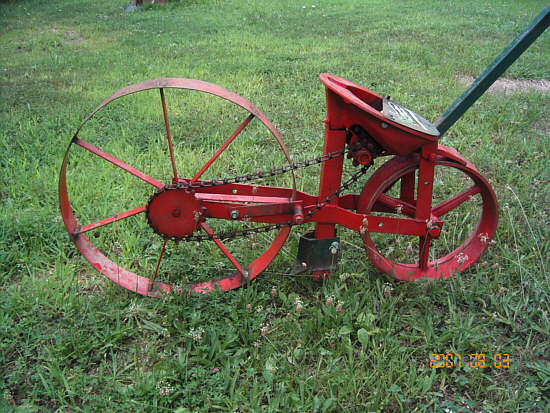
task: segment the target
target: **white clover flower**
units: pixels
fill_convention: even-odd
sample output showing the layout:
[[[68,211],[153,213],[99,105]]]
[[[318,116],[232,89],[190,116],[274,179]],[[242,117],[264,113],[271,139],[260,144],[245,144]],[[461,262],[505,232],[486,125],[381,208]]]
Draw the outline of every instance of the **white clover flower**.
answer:
[[[463,253],[459,253],[457,256],[457,261],[459,264],[463,264],[465,262],[469,259],[469,257],[468,255]]]
[[[174,388],[171,384],[164,381],[160,381],[156,386],[157,389],[161,397],[165,397],[173,393],[175,389]]]
[[[480,233],[479,236],[480,240],[483,245],[487,245],[488,241],[489,243],[489,238],[488,233]]]
[[[297,313],[300,315],[303,309],[303,304],[300,298],[298,296],[295,301],[295,308]]]
[[[340,274],[339,278],[341,282],[345,282],[347,279],[351,277],[351,274],[349,273],[343,273],[341,274]]]
[[[191,328],[189,332],[189,336],[192,337],[195,342],[201,342],[202,338],[202,334],[204,333],[204,329],[202,327],[196,328],[198,329]]]

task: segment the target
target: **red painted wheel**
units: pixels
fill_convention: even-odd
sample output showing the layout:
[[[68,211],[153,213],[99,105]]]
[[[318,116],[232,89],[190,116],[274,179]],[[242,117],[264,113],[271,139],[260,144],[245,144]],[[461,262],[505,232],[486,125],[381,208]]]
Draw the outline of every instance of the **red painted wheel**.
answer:
[[[481,255],[488,247],[495,234],[498,220],[498,204],[492,188],[472,164],[464,159],[455,150],[439,145],[435,169],[431,215],[434,222],[439,220],[443,223],[442,227],[434,225],[430,232],[433,237],[414,237],[402,235],[375,233],[366,233],[362,235],[365,248],[373,264],[381,271],[399,280],[412,280],[424,277],[439,279],[464,271],[477,261]],[[396,157],[388,161],[378,169],[364,186],[358,205],[358,213],[388,216],[415,217],[415,191],[420,158],[417,154],[409,157]]]
[[[244,175],[290,163],[290,157],[277,131],[262,112],[245,99],[217,85],[192,79],[163,78],[132,85],[116,92],[93,110],[76,132],[65,154],[59,177],[59,198],[63,219],[70,237],[82,255],[99,271],[117,284],[139,294],[157,296],[164,292],[194,291],[204,293],[217,289],[226,290],[236,288],[253,279],[265,269],[278,253],[287,239],[290,228],[283,227],[267,233],[253,233],[246,238],[222,239],[207,236],[230,233],[264,226],[243,220],[215,219],[206,215],[200,196],[201,189],[192,190],[185,185]],[[258,195],[272,187],[290,187],[282,196],[293,200],[296,191],[293,171],[281,178],[268,178],[260,183]],[[218,185],[210,189],[213,198],[217,193],[233,194],[257,191],[254,183],[239,186]],[[273,140],[277,142],[278,150],[273,150]]]

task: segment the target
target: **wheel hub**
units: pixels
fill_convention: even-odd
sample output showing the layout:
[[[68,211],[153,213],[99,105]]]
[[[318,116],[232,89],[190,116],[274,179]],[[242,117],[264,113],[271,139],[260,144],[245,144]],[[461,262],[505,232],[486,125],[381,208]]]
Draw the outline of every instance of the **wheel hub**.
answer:
[[[193,233],[198,227],[203,218],[202,210],[200,201],[188,189],[180,188],[172,188],[167,187],[156,191],[149,200],[146,212],[148,223],[156,233],[166,238],[171,238],[180,239]]]

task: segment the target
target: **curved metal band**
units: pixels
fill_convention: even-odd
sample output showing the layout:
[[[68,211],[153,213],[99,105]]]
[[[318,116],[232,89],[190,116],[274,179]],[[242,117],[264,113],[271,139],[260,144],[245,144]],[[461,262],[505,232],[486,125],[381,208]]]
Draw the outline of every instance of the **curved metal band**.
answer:
[[[243,108],[251,113],[261,121],[269,130],[276,139],[282,150],[290,166],[292,163],[289,153],[280,136],[277,130],[262,112],[246,99],[222,87],[215,84],[195,79],[177,78],[158,78],[127,86],[117,91],[105,100],[91,112],[75,132],[74,137],[76,137],[85,124],[101,109],[115,100],[128,95],[142,91],[153,89],[171,88],[193,90],[208,93],[219,97],[229,101]],[[292,181],[294,192],[296,187],[295,172],[291,170]]]

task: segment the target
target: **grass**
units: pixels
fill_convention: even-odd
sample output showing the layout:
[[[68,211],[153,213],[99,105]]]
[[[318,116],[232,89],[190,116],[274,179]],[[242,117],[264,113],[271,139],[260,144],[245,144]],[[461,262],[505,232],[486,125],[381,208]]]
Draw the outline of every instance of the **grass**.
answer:
[[[57,179],[64,151],[78,125],[95,106],[119,87],[156,77],[184,77],[217,83],[249,99],[273,121],[295,161],[322,153],[324,91],[316,75],[328,71],[387,95],[434,121],[464,89],[457,79],[464,75],[477,76],[545,5],[542,1],[507,2],[498,0],[480,2],[374,1],[266,2],[225,1],[175,2],[126,15],[127,1],[24,1],[1,2],[0,95],[0,411],[351,411],[545,411],[550,408],[549,237],[549,94],[486,95],[440,140],[468,157],[494,186],[501,208],[496,244],[467,272],[442,282],[397,283],[384,277],[369,263],[357,234],[341,230],[344,249],[339,268],[324,284],[314,283],[309,276],[285,276],[294,258],[300,229],[294,229],[287,245],[265,274],[246,287],[229,293],[153,300],[135,295],[106,280],[82,259],[68,238],[60,217],[57,196]],[[162,116],[156,94],[141,94],[116,103],[86,126],[86,139],[147,170],[162,166],[158,176],[170,176],[161,128]],[[192,170],[244,115],[215,101],[169,91],[173,132],[176,139],[178,166]],[[82,151],[71,153],[70,191],[83,218],[104,217],[149,196],[150,188]],[[155,265],[160,244],[138,218],[121,222],[100,233],[97,240],[131,268],[147,272]],[[259,127],[251,130],[211,175],[254,170],[283,161],[269,134]],[[201,278],[217,272],[215,250],[186,248],[167,249],[166,274]],[[550,39],[546,32],[504,75],[516,79],[549,79]],[[430,368],[432,353],[480,354],[510,354],[510,368]],[[318,166],[299,172],[297,188],[314,194],[318,184]],[[236,253],[245,258],[257,250],[246,243],[236,243]],[[253,240],[261,250],[271,238]]]

